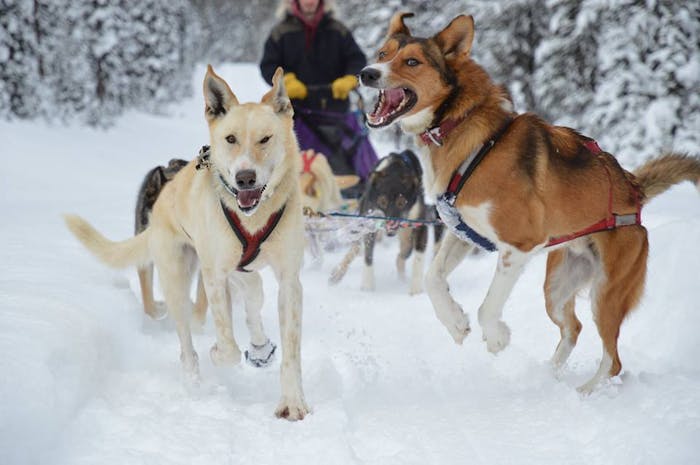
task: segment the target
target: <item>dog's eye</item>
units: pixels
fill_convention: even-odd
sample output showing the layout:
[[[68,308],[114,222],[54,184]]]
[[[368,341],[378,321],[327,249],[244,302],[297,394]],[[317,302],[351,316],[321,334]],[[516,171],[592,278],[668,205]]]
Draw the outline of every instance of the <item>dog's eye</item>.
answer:
[[[377,56],[379,58],[377,59],[382,59],[386,57],[386,55],[387,55],[385,51],[380,51]]]
[[[395,202],[397,207],[400,209],[404,209],[405,208],[407,204],[407,200],[406,199],[403,195],[399,195],[396,200]]]
[[[420,63],[417,59],[413,58],[409,58],[405,62],[407,66],[412,67],[418,66]]]
[[[236,137],[233,135],[228,135],[225,139],[228,143],[233,144],[235,144],[237,141]]]
[[[264,137],[259,141],[260,144],[264,144],[268,142],[271,138],[273,136],[269,135]]]
[[[388,198],[384,195],[380,195],[377,200],[377,204],[381,209],[385,209],[387,208],[389,203]]]

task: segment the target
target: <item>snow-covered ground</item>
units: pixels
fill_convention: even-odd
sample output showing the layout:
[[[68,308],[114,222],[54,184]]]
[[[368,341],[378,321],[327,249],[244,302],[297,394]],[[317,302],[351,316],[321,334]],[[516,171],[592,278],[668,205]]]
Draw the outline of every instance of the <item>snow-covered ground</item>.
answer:
[[[487,352],[474,317],[495,266],[495,256],[485,254],[466,260],[450,278],[452,290],[471,316],[474,332],[458,347],[438,322],[426,295],[411,297],[393,269],[397,243],[386,240],[377,247],[377,292],[360,292],[361,268],[359,259],[339,286],[327,287],[327,276],[344,252],[327,253],[322,269],[304,268],[303,377],[306,397],[314,412],[302,422],[290,423],[272,416],[279,396],[279,362],[263,370],[244,365],[233,369],[214,368],[207,355],[214,338],[211,322],[194,338],[201,362],[202,386],[197,392],[186,391],[180,376],[179,345],[170,321],[151,322],[142,313],[135,270],[111,271],[96,261],[68,234],[60,215],[66,212],[80,213],[113,239],[132,235],[135,195],[146,171],[174,156],[192,158],[207,136],[200,92],[174,109],[170,118],[131,113],[108,131],[30,123],[0,123],[0,245],[0,464],[380,464],[697,464],[700,451],[700,272],[700,197],[691,184],[677,186],[651,203],[644,212],[651,246],[646,294],[640,307],[623,326],[619,344],[625,373],[587,398],[574,389],[594,373],[602,351],[585,295],[577,301],[584,330],[568,366],[557,380],[546,363],[558,340],[558,331],[545,314],[542,293],[544,255],[529,264],[506,306],[505,317],[513,332],[510,346],[496,357]],[[228,65],[218,69],[242,101],[257,100],[266,88],[253,65]],[[279,342],[274,279],[266,272],[264,318],[268,333]],[[236,337],[243,348],[249,343],[240,305],[234,307]]]

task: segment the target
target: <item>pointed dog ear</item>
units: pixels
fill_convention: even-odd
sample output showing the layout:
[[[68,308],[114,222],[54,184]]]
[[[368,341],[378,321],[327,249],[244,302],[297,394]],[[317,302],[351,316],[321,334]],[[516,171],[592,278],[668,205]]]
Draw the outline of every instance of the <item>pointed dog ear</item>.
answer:
[[[393,15],[390,21],[387,37],[390,37],[396,34],[404,34],[410,36],[411,34],[408,28],[404,23],[404,18],[409,18],[414,16],[414,14],[409,12],[400,12]]]
[[[472,16],[460,15],[453,19],[447,27],[433,37],[439,48],[445,56],[452,53],[459,55],[467,55],[470,53],[474,36],[474,21]]]
[[[233,105],[238,105],[238,100],[226,82],[215,73],[211,65],[208,65],[203,84],[203,89],[205,104],[205,116],[208,121],[211,121],[226,114]]]
[[[275,72],[272,79],[273,86],[271,90],[266,93],[262,98],[261,102],[271,105],[276,113],[281,113],[289,116],[293,116],[293,110],[290,99],[289,100],[284,82],[284,72],[282,68],[278,67]]]

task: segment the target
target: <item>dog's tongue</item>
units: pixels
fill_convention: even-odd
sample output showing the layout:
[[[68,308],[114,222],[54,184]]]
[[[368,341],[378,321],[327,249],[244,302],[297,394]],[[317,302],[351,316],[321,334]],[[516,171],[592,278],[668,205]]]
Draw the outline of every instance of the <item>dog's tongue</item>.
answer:
[[[262,192],[262,188],[257,189],[253,189],[241,190],[238,192],[237,199],[238,205],[242,208],[250,208],[256,205],[260,199]]]
[[[383,101],[380,106],[376,110],[373,115],[375,117],[384,117],[388,115],[394,111],[400,104],[404,100],[405,94],[404,90],[402,88],[384,89]]]

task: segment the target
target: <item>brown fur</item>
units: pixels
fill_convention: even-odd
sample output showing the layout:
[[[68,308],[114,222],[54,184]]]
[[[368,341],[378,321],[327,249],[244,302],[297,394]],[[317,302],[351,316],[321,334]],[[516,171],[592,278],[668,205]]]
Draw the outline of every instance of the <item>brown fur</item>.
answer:
[[[490,290],[479,312],[479,318],[489,350],[496,352],[509,344],[509,329],[500,319],[503,305],[522,267],[532,253],[542,249],[549,239],[583,230],[607,216],[609,198],[612,194],[612,211],[618,214],[635,213],[639,201],[643,202],[683,180],[697,182],[700,178],[700,157],[668,154],[647,163],[633,173],[625,172],[610,153],[589,151],[583,144],[588,140],[573,129],[550,125],[534,114],[513,114],[508,96],[469,55],[474,35],[473,18],[458,16],[442,31],[430,38],[413,38],[403,22],[404,14],[399,13],[392,18],[386,40],[379,50],[376,64],[367,68],[382,75],[370,75],[373,87],[411,89],[417,97],[415,106],[395,118],[406,132],[418,134],[448,119],[462,121],[439,145],[426,146],[422,161],[428,176],[428,192],[436,197],[443,193],[453,172],[471,152],[477,149],[512,117],[512,122],[465,185],[455,204],[466,222],[497,245],[500,252],[499,266]],[[575,292],[592,282],[594,297],[592,309],[605,352],[599,371],[581,390],[589,391],[604,377],[615,375],[622,369],[616,345],[620,326],[625,317],[638,303],[643,291],[648,247],[646,229],[639,224],[593,234],[567,243],[549,252],[545,289],[547,312],[560,329],[562,339],[553,359],[555,365],[564,364],[582,326],[574,314]],[[458,343],[469,333],[468,318],[449,294],[446,277],[454,266],[454,256],[462,256],[467,246],[451,236],[431,265],[427,285],[437,315]]]

